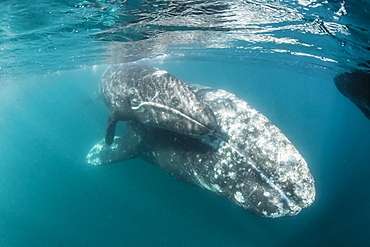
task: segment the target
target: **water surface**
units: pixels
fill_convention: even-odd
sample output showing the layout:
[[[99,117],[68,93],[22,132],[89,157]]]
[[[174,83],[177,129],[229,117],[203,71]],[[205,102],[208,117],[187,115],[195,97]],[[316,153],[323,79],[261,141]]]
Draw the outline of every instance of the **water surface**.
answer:
[[[369,1],[345,1],[345,15],[339,2],[307,0],[285,1],[45,1],[22,2],[7,0],[0,2],[0,79],[0,242],[2,246],[366,246],[370,244],[369,205],[370,122],[355,105],[338,92],[333,82],[334,76],[355,69],[369,68]],[[235,93],[273,121],[293,143],[305,158],[316,181],[317,197],[313,205],[296,216],[278,219],[265,219],[252,215],[225,199],[177,180],[157,167],[139,160],[132,160],[104,167],[91,167],[83,161],[89,149],[103,137],[106,120],[109,113],[101,101],[93,101],[102,74],[107,64],[129,62],[151,65],[168,71],[182,80],[223,89]]]

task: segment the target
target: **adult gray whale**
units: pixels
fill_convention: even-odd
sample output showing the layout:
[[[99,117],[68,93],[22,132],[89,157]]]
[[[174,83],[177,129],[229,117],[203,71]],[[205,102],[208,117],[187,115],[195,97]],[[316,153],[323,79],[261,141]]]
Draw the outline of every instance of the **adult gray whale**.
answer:
[[[112,144],[115,133],[115,129],[117,121],[122,121],[135,120],[141,123],[162,128],[183,134],[197,136],[205,134],[212,131],[216,128],[217,124],[215,117],[211,109],[198,98],[188,85],[178,79],[167,72],[153,67],[138,65],[130,66],[122,64],[110,66],[104,74],[102,79],[101,90],[105,102],[111,113],[107,123],[105,140],[108,146]]]
[[[304,159],[283,133],[264,116],[245,102],[234,95],[222,90],[193,85],[192,88],[197,96],[212,109],[219,125],[218,134],[214,132],[197,138],[140,123],[136,120],[127,121],[126,125],[128,133],[125,138],[115,137],[114,142],[111,146],[107,146],[103,140],[99,141],[91,150],[86,158],[87,162],[93,165],[105,165],[137,157],[149,162],[155,164],[183,181],[209,190],[229,199],[249,211],[257,215],[271,218],[296,215],[302,208],[306,208],[314,201],[315,195],[314,180]]]

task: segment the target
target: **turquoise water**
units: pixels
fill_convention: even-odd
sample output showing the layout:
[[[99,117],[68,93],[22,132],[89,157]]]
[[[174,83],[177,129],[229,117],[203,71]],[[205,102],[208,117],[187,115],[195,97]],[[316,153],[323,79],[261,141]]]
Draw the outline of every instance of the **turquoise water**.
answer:
[[[14,1],[2,1],[1,8],[0,111],[0,246],[370,246],[370,179],[370,122],[354,104],[338,92],[333,82],[334,76],[354,68],[364,69],[368,66],[369,54],[368,1],[346,1],[347,15],[335,15],[341,5],[334,1],[256,1],[204,2],[128,1],[123,3],[106,1],[36,1],[31,5]],[[316,182],[317,196],[312,206],[293,217],[274,219],[265,219],[251,214],[225,199],[206,191],[181,182],[153,165],[140,160],[132,160],[104,167],[87,166],[84,159],[91,147],[104,136],[105,125],[109,112],[101,101],[93,101],[106,65],[114,62],[134,62],[155,66],[168,71],[182,80],[223,89],[236,94],[269,118],[295,145],[307,162]]]

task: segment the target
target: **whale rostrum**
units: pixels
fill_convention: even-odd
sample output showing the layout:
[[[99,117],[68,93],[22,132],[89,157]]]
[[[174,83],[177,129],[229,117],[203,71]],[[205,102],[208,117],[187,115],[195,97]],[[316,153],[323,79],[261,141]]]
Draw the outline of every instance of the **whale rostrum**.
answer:
[[[179,179],[188,183],[208,190],[228,199],[252,213],[264,217],[272,218],[295,215],[312,204],[315,198],[315,191],[314,180],[304,159],[283,133],[264,116],[244,101],[232,94],[220,89],[209,88],[191,84],[190,88],[198,98],[211,109],[218,125],[217,130],[198,136],[188,135],[144,123],[135,118],[125,122],[127,137],[115,137],[112,146],[107,146],[104,140],[99,141],[91,150],[87,156],[87,162],[93,165],[105,165],[135,158],[139,158],[158,166]]]

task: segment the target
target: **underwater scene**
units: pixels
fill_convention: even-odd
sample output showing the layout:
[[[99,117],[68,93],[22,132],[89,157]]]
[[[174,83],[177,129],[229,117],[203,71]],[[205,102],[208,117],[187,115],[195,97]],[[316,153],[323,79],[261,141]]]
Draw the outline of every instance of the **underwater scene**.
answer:
[[[370,0],[269,0],[191,1],[71,0],[31,1],[2,0],[0,7],[0,246],[246,246],[370,246]]]

